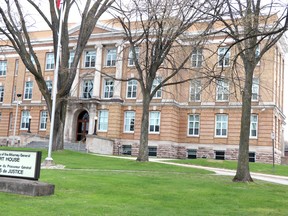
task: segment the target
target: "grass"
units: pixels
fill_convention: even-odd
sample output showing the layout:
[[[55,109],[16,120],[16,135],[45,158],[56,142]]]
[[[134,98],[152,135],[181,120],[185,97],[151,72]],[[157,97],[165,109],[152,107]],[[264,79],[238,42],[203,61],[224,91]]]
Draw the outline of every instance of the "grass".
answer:
[[[223,168],[235,170],[237,169],[237,161],[220,160],[206,159],[188,159],[184,160],[172,160],[172,162],[180,163],[185,164],[190,164],[204,166],[210,167]],[[251,172],[255,172],[269,174],[288,176],[288,166],[284,165],[276,165],[275,163],[274,169],[272,164],[254,163],[249,163],[249,167]]]
[[[0,197],[2,209],[0,215],[23,215],[76,216],[82,215],[111,216],[139,216],[143,215],[147,216],[154,215],[160,216],[213,215],[237,215],[241,216],[250,215],[287,215],[288,187],[259,181],[250,184],[238,183],[232,183],[231,177],[217,176],[208,171],[149,162],[145,163],[140,163],[133,160],[128,160],[104,157],[67,151],[52,153],[54,161],[58,164],[62,164],[67,167],[63,170],[41,170],[41,181],[55,184],[55,194],[47,197],[34,197],[5,193],[0,193]],[[48,154],[44,149],[43,158]]]

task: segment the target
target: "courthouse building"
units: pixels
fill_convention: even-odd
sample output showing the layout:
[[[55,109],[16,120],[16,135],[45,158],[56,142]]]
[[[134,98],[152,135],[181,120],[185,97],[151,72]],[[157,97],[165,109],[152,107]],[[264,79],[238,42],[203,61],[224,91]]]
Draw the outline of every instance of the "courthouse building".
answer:
[[[65,133],[65,141],[72,142],[83,141],[86,136],[91,144],[103,143],[106,139],[113,143],[113,153],[137,155],[139,145],[142,109],[142,96],[140,86],[136,81],[122,82],[118,79],[125,79],[138,76],[129,49],[129,44],[123,43],[123,35],[120,28],[98,24],[93,32],[80,61],[76,77],[71,90],[67,111]],[[149,152],[151,156],[174,158],[196,158],[237,159],[238,153],[241,113],[241,102],[240,91],[231,80],[224,76],[207,86],[202,79],[197,79],[175,86],[165,87],[157,92],[150,105],[149,138]],[[253,82],[253,87],[250,136],[250,161],[271,162],[274,154],[276,162],[280,163],[281,158],[284,154],[283,127],[285,123],[285,117],[283,113],[283,98],[285,55],[288,51],[286,41],[282,37],[263,57],[257,66]],[[0,58],[0,135],[1,143],[11,143],[13,139],[17,141],[30,130],[32,136],[38,139],[48,137],[50,125],[46,104],[38,88],[33,75],[26,69],[20,58],[11,48],[1,49]],[[31,33],[35,51],[42,66],[45,70],[43,75],[50,90],[52,89],[54,69],[54,59],[52,35],[50,31],[40,31]],[[232,64],[231,59],[235,52],[234,48],[228,51],[228,45],[223,43],[220,36],[210,39],[207,50],[213,50],[214,56],[209,56],[209,61],[222,68],[229,68]],[[202,67],[208,54],[205,50],[199,49],[194,50],[191,59],[187,64],[192,68]],[[78,26],[70,28],[71,59],[73,57],[73,48],[76,43]],[[141,58],[141,47],[138,48],[139,58]]]

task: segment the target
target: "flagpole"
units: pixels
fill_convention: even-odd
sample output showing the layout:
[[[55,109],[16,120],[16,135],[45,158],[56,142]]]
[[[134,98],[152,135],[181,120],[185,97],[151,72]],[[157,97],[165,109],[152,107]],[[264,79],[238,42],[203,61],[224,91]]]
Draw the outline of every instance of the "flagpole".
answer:
[[[60,56],[61,47],[61,43],[62,25],[64,16],[63,9],[63,1],[61,1],[60,4],[60,19],[58,35],[57,51],[56,56],[56,63],[54,72],[54,76],[52,92],[52,102],[51,121],[50,131],[49,140],[48,151],[48,155],[45,160],[44,164],[48,166],[54,164],[53,161],[53,159],[51,155],[52,153],[52,148],[53,136],[55,117],[56,100],[57,94],[57,87],[58,79]]]

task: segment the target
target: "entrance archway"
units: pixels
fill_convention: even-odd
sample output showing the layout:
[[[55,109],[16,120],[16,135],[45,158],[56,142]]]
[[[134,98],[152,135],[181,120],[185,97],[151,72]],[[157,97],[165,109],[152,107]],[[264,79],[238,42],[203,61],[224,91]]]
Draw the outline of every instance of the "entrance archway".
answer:
[[[87,133],[88,135],[89,123],[89,115],[87,111],[82,111],[78,116],[77,123],[76,140],[77,141],[79,141],[85,139],[86,135]]]

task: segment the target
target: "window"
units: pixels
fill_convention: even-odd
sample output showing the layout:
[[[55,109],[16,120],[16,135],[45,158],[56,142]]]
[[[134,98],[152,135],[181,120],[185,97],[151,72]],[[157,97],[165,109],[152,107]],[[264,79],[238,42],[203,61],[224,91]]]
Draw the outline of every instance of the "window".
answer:
[[[122,145],[122,154],[125,155],[131,155],[131,151],[132,151],[131,145]]]
[[[108,129],[108,110],[100,110],[98,114],[98,131],[107,131]]]
[[[217,80],[216,95],[216,100],[219,101],[228,101],[229,95],[229,85],[228,80],[220,79],[221,80]]]
[[[198,136],[199,134],[200,118],[199,114],[193,114],[188,116],[188,135],[194,136]]]
[[[215,135],[218,137],[227,137],[228,123],[228,115],[224,114],[218,114],[217,113],[216,118],[215,129],[216,127]]]
[[[157,147],[152,146],[148,146],[148,155],[151,156],[157,156]]]
[[[19,63],[19,59],[17,59],[15,60],[15,64],[14,75],[17,76],[18,75]]]
[[[47,53],[46,56],[46,64],[45,69],[48,70],[53,70],[54,68],[54,54],[52,53]]]
[[[190,101],[200,101],[201,91],[201,81],[199,80],[194,80],[191,82],[190,91]]]
[[[255,162],[256,161],[256,157],[254,156],[256,156],[255,153],[256,152],[249,152],[249,162]]]
[[[29,81],[25,82],[24,97],[24,99],[32,99],[32,95],[33,83],[32,81]]]
[[[105,79],[104,82],[104,98],[111,98],[113,97],[114,87],[114,80],[112,79]]]
[[[258,101],[259,97],[259,79],[257,78],[253,78],[252,89],[252,101]]]
[[[7,67],[7,61],[0,61],[0,76],[5,76],[6,75]]]
[[[128,66],[134,66],[135,64],[135,60],[139,58],[139,47],[134,47],[135,51],[135,58],[133,55],[133,51],[131,47],[130,47],[128,59]]]
[[[133,111],[126,111],[124,115],[124,132],[134,132],[135,116],[135,112]]]
[[[69,54],[68,66],[70,69],[74,60],[75,54],[75,52],[73,51],[71,51]]]
[[[117,48],[116,50],[116,48],[109,48],[111,49],[107,49],[106,60],[106,66],[112,67],[116,65]]]
[[[46,130],[47,124],[48,112],[46,111],[41,111],[40,114],[40,130]]]
[[[230,51],[228,47],[220,47],[218,50],[218,65],[222,67],[225,67],[229,66],[230,55]]]
[[[96,51],[94,51],[90,50],[92,51],[87,51],[85,52],[84,67],[87,68],[95,67],[96,61]]]
[[[225,160],[225,151],[215,151],[215,159],[218,160]]]
[[[192,67],[196,68],[197,67],[201,67],[202,65],[203,57],[202,53],[202,49],[194,49],[192,52]]]
[[[190,159],[196,159],[197,157],[197,150],[195,149],[188,149],[187,152],[187,158]]]
[[[131,80],[127,82],[127,93],[126,97],[129,98],[136,98],[137,88],[137,81],[135,80]]]
[[[4,86],[0,86],[0,102],[3,102],[4,98]]]
[[[93,80],[85,80],[83,81],[82,92],[82,98],[91,98],[93,93]]]
[[[52,94],[52,81],[51,80],[47,80],[46,83],[47,88],[50,94]]]
[[[254,114],[251,114],[250,121],[250,137],[253,138],[257,138],[257,134],[258,122],[258,115]]]
[[[29,125],[29,121],[30,111],[24,110],[23,112],[22,110],[21,123],[21,128],[19,129],[28,129]]]
[[[148,114],[150,115],[149,118],[149,132],[152,133],[159,133],[160,131],[160,112],[158,111],[152,111]]]
[[[9,115],[9,130],[12,130],[13,128],[13,115],[12,111]]]
[[[152,91],[162,82],[162,78],[160,77],[156,77],[153,81],[152,87],[151,91]],[[157,90],[153,97],[154,98],[161,98],[162,96],[162,88],[161,88]]]

